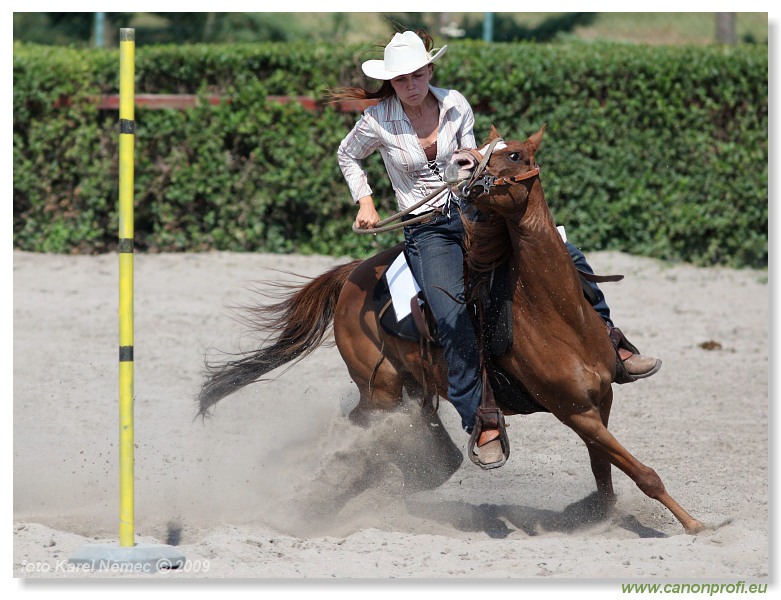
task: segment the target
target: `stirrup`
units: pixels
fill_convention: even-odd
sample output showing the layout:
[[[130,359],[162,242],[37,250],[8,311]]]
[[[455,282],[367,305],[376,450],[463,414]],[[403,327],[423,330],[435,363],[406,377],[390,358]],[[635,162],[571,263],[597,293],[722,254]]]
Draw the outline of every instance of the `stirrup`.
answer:
[[[486,470],[500,467],[504,465],[509,457],[510,453],[510,445],[502,412],[498,407],[485,408],[481,406],[477,409],[475,426],[470,437],[468,445],[468,453],[472,462],[477,465]],[[481,434],[484,429],[495,429],[499,431],[499,435],[498,439],[502,447],[503,459],[497,462],[486,464],[480,462],[476,449],[477,442]]]

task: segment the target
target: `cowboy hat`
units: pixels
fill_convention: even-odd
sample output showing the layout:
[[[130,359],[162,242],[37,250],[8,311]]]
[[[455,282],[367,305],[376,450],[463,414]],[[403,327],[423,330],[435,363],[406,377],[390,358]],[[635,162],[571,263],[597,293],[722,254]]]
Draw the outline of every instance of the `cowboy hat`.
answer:
[[[438,49],[434,55],[428,53],[421,38],[411,30],[403,33],[397,33],[384,49],[384,60],[367,60],[362,65],[362,70],[368,76],[375,79],[388,80],[401,75],[409,74],[424,66],[434,62],[446,51],[447,46]]]

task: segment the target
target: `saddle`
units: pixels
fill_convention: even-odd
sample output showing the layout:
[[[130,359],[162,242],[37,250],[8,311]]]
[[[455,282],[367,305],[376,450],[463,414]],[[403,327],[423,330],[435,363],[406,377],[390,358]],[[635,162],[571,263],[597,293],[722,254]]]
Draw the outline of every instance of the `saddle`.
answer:
[[[506,407],[518,414],[529,414],[549,411],[535,401],[520,381],[505,371],[496,363],[496,359],[511,348],[513,341],[512,292],[509,283],[506,265],[500,265],[496,270],[481,275],[468,283],[468,292],[476,323],[483,323],[479,330],[487,376],[497,403]],[[390,335],[423,345],[439,345],[435,322],[421,292],[410,298],[410,312],[401,319],[397,319],[385,270],[374,289],[373,298],[375,311],[379,316],[380,325]],[[620,330],[608,328],[608,333],[616,350],[616,383],[627,383],[635,380],[626,373],[619,350],[624,348],[637,353],[636,348],[628,341]],[[593,305],[592,289],[588,282],[620,281],[623,275],[600,276],[578,270],[584,294]],[[482,317],[477,316],[478,305]],[[399,244],[399,253],[405,252]]]
[[[529,414],[549,411],[536,402],[519,381],[495,364],[495,359],[509,350],[512,345],[513,320],[511,307],[512,295],[505,265],[496,270],[481,277],[470,285],[469,294],[476,322],[482,322],[481,335],[487,377],[497,402],[519,414]],[[386,270],[380,278],[373,294],[374,307],[381,326],[386,332],[398,338],[424,345],[439,346],[435,321],[421,292],[410,298],[410,313],[398,321],[394,308]],[[478,320],[476,307],[479,301],[483,317]]]
[[[489,273],[480,275],[476,280],[470,281],[468,293],[472,302],[481,301],[483,309],[483,338],[485,342],[485,350],[488,356],[500,356],[512,346],[512,291],[509,286],[506,264],[502,264]],[[387,275],[390,265],[383,273],[374,289],[373,296],[374,309],[384,330],[395,337],[415,342],[426,341],[437,345],[436,324],[421,292],[411,299],[409,314],[400,320],[396,318],[396,312],[391,309],[393,304]],[[588,282],[620,281],[624,275],[601,276],[578,270],[584,295],[593,304],[596,300],[592,289]]]
[[[423,302],[422,293],[412,299],[410,303],[411,313],[399,320],[397,319],[396,312],[393,308],[393,301],[388,280],[388,273],[389,265],[383,273],[374,289],[373,300],[375,313],[379,315],[379,323],[386,332],[398,338],[419,343],[424,338],[434,339],[425,327],[422,334],[416,321],[424,318],[421,313],[420,302]],[[427,321],[433,323],[433,318]]]
[[[506,267],[502,266],[490,274],[488,285],[481,279],[479,286],[471,286],[480,288],[479,299],[483,306],[483,336],[486,345],[485,352],[491,356],[498,356],[509,350],[512,344],[512,314],[511,307],[512,297],[507,278]],[[375,287],[373,295],[374,308],[378,315],[381,326],[388,333],[399,338],[415,342],[424,341],[435,345],[439,345],[435,322],[422,293],[410,299],[410,313],[399,320],[394,308],[386,269]]]

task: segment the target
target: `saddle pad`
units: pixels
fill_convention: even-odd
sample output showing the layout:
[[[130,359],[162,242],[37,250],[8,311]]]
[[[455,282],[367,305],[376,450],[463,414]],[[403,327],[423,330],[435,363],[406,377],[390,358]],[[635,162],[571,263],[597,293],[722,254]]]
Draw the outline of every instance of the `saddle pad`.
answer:
[[[383,329],[390,334],[405,340],[416,342],[420,341],[420,337],[409,308],[410,297],[407,303],[407,308],[406,315],[401,318],[397,318],[397,313],[394,306],[389,306],[393,301],[390,288],[388,282],[388,275],[390,268],[394,265],[390,265],[380,278],[374,290],[373,300],[375,312],[380,315],[380,323]],[[399,256],[404,258],[404,254],[402,251]]]
[[[393,262],[389,266],[384,274],[391,296],[394,310],[396,314],[396,320],[400,321],[411,314],[411,303],[421,290],[410,268],[405,255],[402,251]]]

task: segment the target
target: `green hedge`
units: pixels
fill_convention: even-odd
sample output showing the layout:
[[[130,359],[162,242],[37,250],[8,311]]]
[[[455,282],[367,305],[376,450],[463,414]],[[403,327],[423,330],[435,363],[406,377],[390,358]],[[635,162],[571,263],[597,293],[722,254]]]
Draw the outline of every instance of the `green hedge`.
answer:
[[[481,139],[494,123],[507,138],[523,138],[547,121],[549,127],[539,156],[546,194],[558,222],[566,225],[572,241],[586,251],[610,249],[699,264],[763,267],[767,265],[768,179],[768,47],[654,47],[607,44],[534,45],[451,42],[448,54],[436,65],[435,84],[462,90],[476,111],[476,136]],[[326,107],[312,113],[295,104],[268,103],[267,95],[306,95],[321,99],[329,87],[361,83],[359,63],[377,52],[372,48],[292,44],[257,44],[222,46],[144,46],[136,50],[136,93],[219,93],[231,102],[185,110],[136,109],[136,241],[139,248],[158,251],[224,250],[364,255],[399,240],[399,235],[359,236],[349,231],[356,212],[334,156],[339,143],[359,116]],[[94,97],[117,92],[119,63],[117,50],[79,50],[14,45],[14,246],[25,250],[60,252],[102,252],[116,248],[118,114],[96,109]],[[385,213],[396,205],[378,154],[367,159],[370,180]]]

